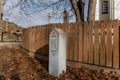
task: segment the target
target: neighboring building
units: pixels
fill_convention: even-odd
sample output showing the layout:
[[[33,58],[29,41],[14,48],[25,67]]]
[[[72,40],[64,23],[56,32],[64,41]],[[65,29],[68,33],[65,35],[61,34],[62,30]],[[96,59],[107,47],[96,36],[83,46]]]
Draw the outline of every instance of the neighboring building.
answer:
[[[95,16],[95,20],[115,20],[113,19],[117,20],[120,20],[120,13],[119,15],[120,11],[120,0],[97,0],[96,9],[96,10],[95,14],[96,12]]]

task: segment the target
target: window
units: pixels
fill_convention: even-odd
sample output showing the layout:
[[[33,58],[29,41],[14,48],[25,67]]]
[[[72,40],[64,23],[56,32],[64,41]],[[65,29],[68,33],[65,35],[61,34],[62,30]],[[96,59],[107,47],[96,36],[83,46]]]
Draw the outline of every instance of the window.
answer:
[[[108,14],[108,1],[103,1],[102,4],[102,14]]]

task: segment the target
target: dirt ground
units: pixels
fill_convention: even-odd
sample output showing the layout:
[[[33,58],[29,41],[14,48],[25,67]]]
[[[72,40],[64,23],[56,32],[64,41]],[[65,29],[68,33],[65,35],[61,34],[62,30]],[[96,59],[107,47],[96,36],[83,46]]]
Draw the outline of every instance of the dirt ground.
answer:
[[[42,76],[38,74],[42,74],[49,75],[48,73],[41,65],[38,61],[28,56],[29,55],[25,53],[19,48],[11,48],[3,47],[1,48],[0,49],[0,76],[4,77],[2,76],[4,76],[6,80],[20,80],[18,79],[23,80],[40,80],[40,76]]]
[[[49,74],[47,70],[48,66],[47,64],[49,63],[42,61],[38,61],[35,59],[30,57],[24,52],[19,48],[14,48],[0,47],[0,80],[120,80],[120,75],[116,72],[110,71],[112,72],[106,73],[105,74],[104,70],[94,70],[87,68],[83,67],[79,68],[67,67],[67,69],[66,73],[62,72],[64,73],[62,74],[58,77],[54,77],[50,75]]]

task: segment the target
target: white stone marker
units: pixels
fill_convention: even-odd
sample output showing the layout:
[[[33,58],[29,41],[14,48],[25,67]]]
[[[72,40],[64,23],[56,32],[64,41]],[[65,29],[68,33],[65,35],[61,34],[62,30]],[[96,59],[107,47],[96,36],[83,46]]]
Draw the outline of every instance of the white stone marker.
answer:
[[[49,49],[49,73],[54,76],[59,76],[64,70],[66,73],[66,33],[60,29],[56,28],[51,32],[50,37],[50,42],[49,46],[50,44]]]

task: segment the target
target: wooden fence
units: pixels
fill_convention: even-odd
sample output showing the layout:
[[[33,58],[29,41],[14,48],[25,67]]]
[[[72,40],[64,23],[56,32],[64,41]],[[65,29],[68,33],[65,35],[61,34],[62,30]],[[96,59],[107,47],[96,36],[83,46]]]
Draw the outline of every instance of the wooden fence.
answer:
[[[119,21],[101,21],[97,22],[97,21],[95,22],[78,23],[62,24],[53,24],[36,27],[34,27],[28,28],[23,31],[23,42],[24,46],[23,47],[31,52],[36,53],[34,54],[39,54],[48,56],[49,52],[49,37],[50,33],[55,27],[60,28],[67,33],[67,60],[84,63],[96,65],[109,67],[114,68],[120,68],[120,54],[119,50],[120,44],[120,39]]]

